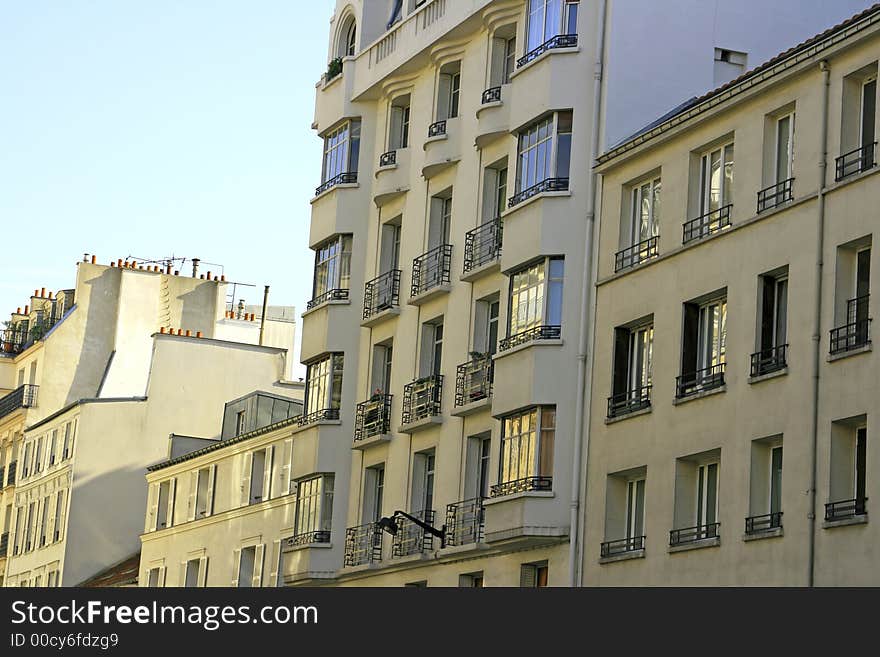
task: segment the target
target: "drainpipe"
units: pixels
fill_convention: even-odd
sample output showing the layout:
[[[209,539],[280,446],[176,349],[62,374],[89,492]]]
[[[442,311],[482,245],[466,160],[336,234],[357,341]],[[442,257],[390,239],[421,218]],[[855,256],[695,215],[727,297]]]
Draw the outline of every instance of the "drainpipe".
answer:
[[[264,334],[267,310],[268,298],[270,286],[265,284],[264,289],[264,294],[262,307],[260,327],[259,336],[259,344],[261,347],[264,343]]]
[[[581,583],[581,565],[578,547],[582,458],[585,471],[589,444],[589,429],[584,420],[590,406],[590,388],[587,384],[589,342],[592,330],[589,312],[592,285],[593,235],[595,228],[595,204],[597,176],[591,169],[599,153],[601,103],[602,97],[603,61],[605,42],[607,0],[603,0],[599,5],[599,30],[595,58],[591,140],[590,170],[587,189],[587,211],[584,246],[577,362],[578,366],[571,490],[569,545],[569,586],[574,587]]]
[[[807,586],[814,587],[816,525],[817,467],[819,423],[819,394],[821,354],[821,327],[825,212],[825,184],[827,172],[828,149],[827,145],[830,79],[830,65],[826,59],[819,62],[819,68],[822,73],[822,116],[820,128],[820,143],[821,147],[818,171],[818,207],[816,269],[816,281],[814,293],[814,302],[815,312],[812,330],[813,349],[812,368],[813,397],[812,401],[811,454],[811,480],[809,492],[810,502],[808,517],[810,525]]]

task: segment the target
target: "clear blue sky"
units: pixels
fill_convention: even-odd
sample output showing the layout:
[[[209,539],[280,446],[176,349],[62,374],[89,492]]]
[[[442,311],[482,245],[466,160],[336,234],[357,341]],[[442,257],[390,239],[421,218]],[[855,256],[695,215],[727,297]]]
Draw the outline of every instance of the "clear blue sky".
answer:
[[[315,83],[325,67],[331,0],[153,0],[147,3],[128,0],[24,1],[0,0],[0,219],[5,247],[0,265],[0,320],[27,301],[34,288],[60,289],[74,284],[74,264],[87,251],[104,263],[131,255],[158,258],[174,254],[224,264],[227,279],[256,284],[247,301],[259,302],[263,284],[271,284],[271,303],[296,306],[301,313],[311,292],[312,253],[308,248],[309,200],[320,181],[320,142],[310,127],[313,118]]]

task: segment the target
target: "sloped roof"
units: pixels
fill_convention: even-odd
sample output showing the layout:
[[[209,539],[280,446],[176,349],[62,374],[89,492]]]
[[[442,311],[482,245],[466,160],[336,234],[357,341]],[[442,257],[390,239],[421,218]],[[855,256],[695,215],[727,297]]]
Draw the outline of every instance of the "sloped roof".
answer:
[[[138,581],[140,558],[140,551],[124,560],[110,567],[79,584],[80,587],[87,588],[94,588],[117,587],[136,586]]]

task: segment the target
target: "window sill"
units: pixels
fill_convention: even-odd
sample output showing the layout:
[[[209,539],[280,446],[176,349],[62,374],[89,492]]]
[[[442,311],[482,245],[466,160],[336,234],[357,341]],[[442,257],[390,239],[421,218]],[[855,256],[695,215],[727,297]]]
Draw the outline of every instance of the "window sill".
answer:
[[[600,558],[598,562],[600,564],[607,564],[636,559],[640,559],[645,557],[645,552],[644,548],[639,550],[633,550],[607,557]]]
[[[742,540],[745,542],[749,542],[766,539],[781,537],[784,535],[784,531],[782,527],[777,527],[769,530],[748,534],[743,534]]]
[[[866,345],[856,348],[834,354],[829,354],[826,359],[826,362],[830,363],[853,356],[867,353],[872,351],[872,343],[869,341]]]
[[[571,190],[564,190],[562,191],[549,191],[541,192],[524,200],[501,213],[501,218],[505,219],[510,215],[538,200],[546,198],[559,197],[571,197]],[[568,185],[572,185],[570,181]]]
[[[359,450],[364,450],[374,445],[386,443],[391,441],[392,437],[392,433],[383,433],[381,434],[376,434],[353,442],[352,449]]]
[[[830,521],[823,521],[822,526],[823,529],[830,529],[847,526],[868,524],[868,515],[866,513]]]
[[[460,280],[466,282],[472,282],[486,275],[500,270],[500,255],[492,260],[469,270],[460,276]]]
[[[435,286],[416,295],[410,297],[407,304],[418,306],[426,302],[439,295],[449,293],[451,290],[451,284],[447,283],[443,283]]]
[[[324,191],[320,194],[315,196],[310,200],[310,204],[315,204],[318,200],[323,198],[337,190],[344,189],[354,189],[360,187],[360,183],[340,183],[331,187]]]
[[[780,377],[788,374],[788,368],[787,366],[778,370],[764,374],[756,376],[750,376],[747,381],[749,384],[753,384]]]
[[[372,315],[361,322],[361,327],[372,327],[380,323],[389,317],[400,315],[400,306],[394,306],[394,307],[386,309]]]
[[[727,388],[726,384],[715,388],[691,394],[685,397],[677,398],[673,398],[673,405],[676,406],[722,393],[726,392]]]
[[[405,424],[400,425],[398,428],[398,433],[403,433],[410,434],[425,428],[436,425],[442,424],[443,420],[443,415],[436,415],[424,418]]]
[[[536,65],[540,62],[554,55],[575,54],[580,52],[580,46],[573,46],[575,47],[552,48],[547,50],[539,55],[534,59],[513,71],[510,75],[510,80],[513,80],[525,71]]]
[[[707,548],[720,546],[720,536],[709,538],[674,546],[669,546],[668,551],[669,554]]]
[[[351,301],[349,300],[329,299],[323,302],[316,306],[301,313],[301,318],[304,318],[318,311],[326,308],[329,306],[346,305],[350,305]]]
[[[535,340],[529,341],[493,355],[493,360],[497,360],[533,347],[543,347],[562,346],[565,342],[561,339],[547,339],[545,340]]]
[[[605,425],[610,425],[633,418],[652,413],[652,406],[649,405],[648,407],[630,412],[617,415],[613,417],[605,417]]]

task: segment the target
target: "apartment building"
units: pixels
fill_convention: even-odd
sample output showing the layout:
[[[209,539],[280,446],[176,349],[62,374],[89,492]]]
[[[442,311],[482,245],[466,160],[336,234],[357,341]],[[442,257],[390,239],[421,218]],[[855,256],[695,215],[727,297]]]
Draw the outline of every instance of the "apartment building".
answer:
[[[612,144],[689,98],[743,74],[747,68],[851,12],[846,3],[778,2],[769,12],[763,3],[597,1],[545,0],[390,0],[381,2],[338,2],[330,27],[330,66],[317,85],[314,128],[325,143],[320,182],[313,199],[309,245],[315,252],[314,294],[303,316],[302,361],[307,365],[305,429],[292,437],[309,445],[303,472],[333,474],[334,498],[328,537],[342,559],[321,578],[345,586],[567,585],[579,582],[577,547],[583,437],[589,425],[588,349],[592,320],[594,159],[607,139]],[[314,570],[288,549],[281,567],[284,584],[315,583]]]
[[[261,324],[227,309],[227,282],[209,274],[183,276],[169,267],[122,260],[101,266],[93,256],[78,263],[75,287],[56,294],[37,289],[28,306],[14,313],[0,340],[0,385],[6,394],[0,401],[6,485],[3,490],[3,531],[7,536],[4,586],[74,586],[137,552],[148,490],[143,479],[144,468],[166,456],[172,430],[205,437],[219,434],[216,408],[227,400],[259,388],[295,397],[302,387],[283,378],[288,345],[260,343]],[[270,333],[267,319],[262,332],[292,340],[292,324],[286,323]],[[227,340],[229,331],[236,331],[239,341]]]
[[[602,178],[590,431],[583,553],[584,582],[593,585],[878,585],[875,550],[878,528],[870,520],[871,500],[879,495],[880,451],[874,449],[880,394],[877,357],[872,350],[873,288],[880,284],[872,244],[880,224],[876,215],[880,194],[876,154],[878,61],[880,57],[880,6],[875,6],[768,61],[734,83],[720,87],[599,157],[597,170]]]

